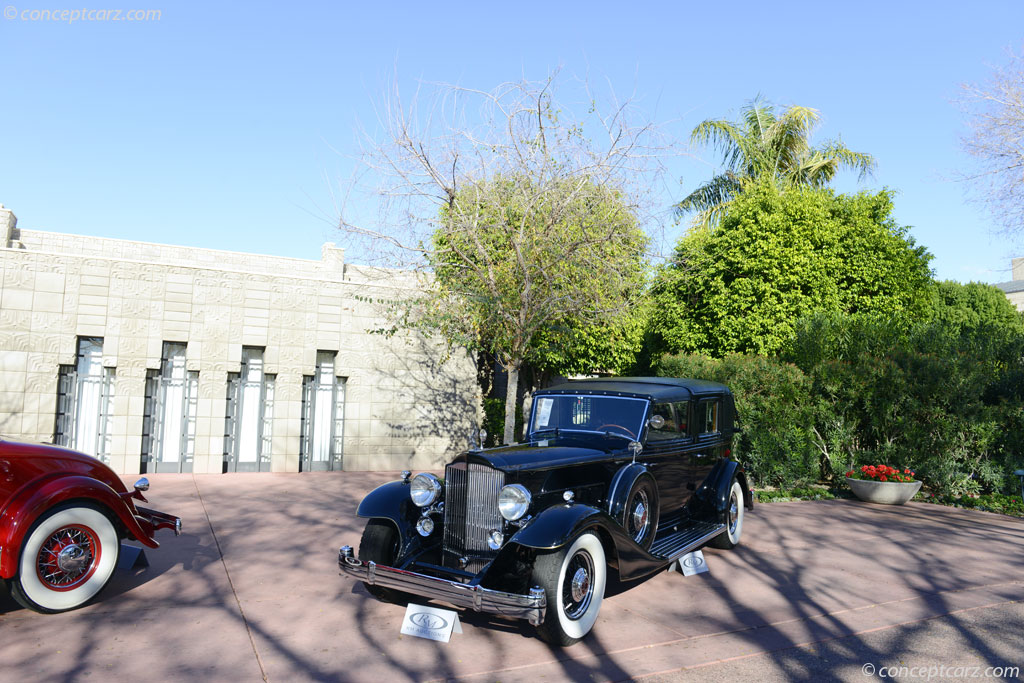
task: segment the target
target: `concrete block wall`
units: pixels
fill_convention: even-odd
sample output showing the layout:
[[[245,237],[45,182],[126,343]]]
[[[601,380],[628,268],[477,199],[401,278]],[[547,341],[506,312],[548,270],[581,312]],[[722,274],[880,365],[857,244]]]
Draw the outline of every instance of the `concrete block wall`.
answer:
[[[22,230],[9,225],[7,247],[0,250],[0,432],[8,437],[42,441],[53,440],[59,365],[75,363],[78,336],[103,337],[103,364],[115,371],[110,463],[119,473],[132,474],[140,469],[146,370],[159,368],[164,342],[187,342],[186,368],[199,373],[194,472],[222,472],[227,373],[239,372],[242,346],[264,347],[265,372],[277,374],[273,424],[272,471],[299,471],[302,376],[314,374],[317,351],[336,351],[336,374],[346,380],[343,468],[355,470],[423,469],[437,467],[468,444],[479,418],[479,396],[473,364],[463,353],[449,357],[435,341],[421,338],[386,338],[367,332],[386,325],[377,308],[366,300],[400,297],[416,282],[410,274],[373,268],[345,266],[344,250],[325,244],[320,262]]]

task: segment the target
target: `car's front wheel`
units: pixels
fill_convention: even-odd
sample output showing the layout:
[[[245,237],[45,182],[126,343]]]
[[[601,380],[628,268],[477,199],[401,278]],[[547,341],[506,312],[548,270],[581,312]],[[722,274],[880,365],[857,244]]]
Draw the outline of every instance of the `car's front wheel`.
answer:
[[[11,595],[26,608],[45,613],[61,612],[79,607],[95,597],[107,584],[117,565],[120,541],[117,531],[108,516],[96,508],[81,505],[60,507],[48,512],[36,522],[22,545],[17,575],[12,582]]]
[[[362,535],[359,550],[359,560],[370,561],[387,566],[394,566],[400,547],[400,538],[397,530],[393,524],[384,520],[375,519],[368,521]],[[364,582],[364,586],[370,594],[379,599],[391,602],[401,602],[408,594]]]
[[[589,633],[596,621],[603,599],[606,584],[607,570],[604,550],[600,540],[594,532],[583,532],[569,544],[555,551],[540,554],[536,557],[532,578],[534,585],[538,585],[545,590],[547,601],[546,619],[538,628],[538,635],[544,640],[555,645],[566,646],[576,643]]]

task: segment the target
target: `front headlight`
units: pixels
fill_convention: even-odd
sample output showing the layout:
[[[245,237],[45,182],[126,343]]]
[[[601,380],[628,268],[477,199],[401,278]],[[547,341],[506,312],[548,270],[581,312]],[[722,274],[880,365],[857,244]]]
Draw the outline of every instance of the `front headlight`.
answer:
[[[415,505],[421,507],[425,507],[434,503],[438,498],[442,490],[442,486],[439,479],[434,475],[427,473],[419,473],[412,479],[410,487],[410,496]]]
[[[501,491],[498,498],[498,505],[500,513],[507,521],[514,521],[519,519],[525,515],[529,507],[531,500],[531,496],[528,490],[524,486],[517,484],[512,484],[504,487]]]

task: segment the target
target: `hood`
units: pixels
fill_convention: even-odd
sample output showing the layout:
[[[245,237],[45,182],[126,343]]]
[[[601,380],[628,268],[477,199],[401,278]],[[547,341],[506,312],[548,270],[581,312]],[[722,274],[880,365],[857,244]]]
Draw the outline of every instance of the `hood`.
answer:
[[[485,462],[492,467],[507,472],[515,472],[529,470],[541,470],[605,459],[610,456],[626,454],[629,441],[623,438],[601,435],[587,435],[535,440],[530,442],[494,448],[473,450],[465,454],[464,458],[469,461]]]

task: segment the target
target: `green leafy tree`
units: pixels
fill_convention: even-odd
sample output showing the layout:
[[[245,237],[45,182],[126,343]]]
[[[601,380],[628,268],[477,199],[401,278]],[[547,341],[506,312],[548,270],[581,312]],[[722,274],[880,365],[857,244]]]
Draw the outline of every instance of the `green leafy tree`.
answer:
[[[729,352],[776,354],[793,338],[795,320],[818,311],[848,314],[863,312],[909,320],[921,317],[931,290],[930,255],[909,236],[907,228],[897,225],[892,217],[891,192],[839,195],[830,189],[791,188],[779,193],[771,181],[753,186],[733,200],[717,230],[693,232],[681,239],[671,262],[658,271],[652,290],[652,327],[657,347],[661,352],[698,352],[720,357]]]
[[[644,289],[647,238],[619,192],[580,177],[540,185],[531,177],[505,177],[467,185],[443,208],[441,225],[434,234],[428,260],[435,278],[427,294],[436,314],[426,322],[466,346],[492,352],[508,374],[508,397],[516,396],[522,364],[531,359],[561,371],[593,371],[613,362],[618,346],[613,339],[598,338],[589,326],[596,322],[598,329],[626,331],[630,309]],[[515,400],[506,400],[505,443],[512,440]]]
[[[694,225],[710,228],[716,226],[725,208],[749,185],[771,179],[782,188],[793,185],[823,187],[829,183],[840,169],[849,168],[858,171],[862,178],[873,170],[875,162],[871,155],[850,150],[840,140],[828,141],[818,146],[811,146],[810,139],[820,120],[817,109],[793,105],[778,113],[772,104],[756,99],[741,109],[739,121],[720,119],[702,121],[691,133],[691,143],[700,146],[712,146],[722,154],[724,171],[692,192],[675,206],[678,215],[695,214]]]
[[[503,441],[512,442],[520,372],[527,361],[553,368],[592,371],[620,363],[619,339],[631,345],[629,311],[644,289],[646,237],[637,218],[642,197],[657,177],[661,144],[650,124],[635,125],[631,103],[614,100],[608,108],[587,89],[588,110],[581,116],[555,99],[556,81],[507,83],[489,92],[444,86],[437,88],[438,102],[404,107],[396,100],[383,106],[384,141],[368,140],[362,166],[352,182],[351,196],[365,190],[379,198],[377,219],[343,208],[340,223],[352,248],[363,247],[382,264],[414,272],[420,295],[391,307],[393,329],[410,328],[438,332],[451,346],[490,351],[508,374]]]

